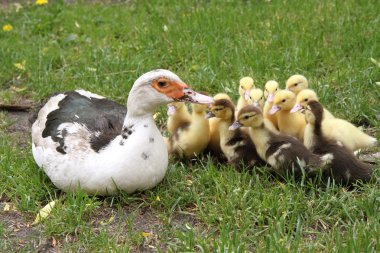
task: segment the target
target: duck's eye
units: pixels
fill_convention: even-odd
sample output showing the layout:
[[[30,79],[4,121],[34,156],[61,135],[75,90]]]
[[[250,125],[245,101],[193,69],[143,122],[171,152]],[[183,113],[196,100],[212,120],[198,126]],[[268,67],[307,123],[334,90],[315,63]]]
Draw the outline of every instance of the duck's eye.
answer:
[[[245,88],[241,85],[240,88],[243,89]]]
[[[296,87],[298,84],[299,83],[295,83],[294,86]]]
[[[245,118],[243,119],[249,119],[249,116],[247,115],[243,117]]]
[[[275,91],[278,91],[278,88],[276,88]]]
[[[308,100],[308,98],[305,98],[304,101],[307,102]]]
[[[167,86],[167,82],[163,81],[159,81],[158,84],[159,87],[162,88],[166,86]]]
[[[282,102],[284,103],[286,100],[287,99],[283,99]]]

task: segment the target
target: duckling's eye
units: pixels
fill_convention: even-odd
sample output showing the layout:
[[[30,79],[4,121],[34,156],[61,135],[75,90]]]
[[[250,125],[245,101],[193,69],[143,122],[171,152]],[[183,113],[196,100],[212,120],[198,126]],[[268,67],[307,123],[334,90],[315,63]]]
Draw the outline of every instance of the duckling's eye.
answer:
[[[159,81],[158,84],[159,87],[162,88],[166,86],[167,86],[167,82],[163,81]]]
[[[287,99],[283,99],[282,102],[284,103],[286,100]]]
[[[240,86],[242,90],[243,89],[244,89],[242,85]]]
[[[244,119],[249,119],[250,116],[246,115],[245,117],[244,115]]]
[[[298,84],[299,83],[295,83],[294,86],[296,87]]]
[[[277,88],[274,90],[278,91],[278,88]]]
[[[304,101],[307,102],[308,100],[308,98],[305,98]]]

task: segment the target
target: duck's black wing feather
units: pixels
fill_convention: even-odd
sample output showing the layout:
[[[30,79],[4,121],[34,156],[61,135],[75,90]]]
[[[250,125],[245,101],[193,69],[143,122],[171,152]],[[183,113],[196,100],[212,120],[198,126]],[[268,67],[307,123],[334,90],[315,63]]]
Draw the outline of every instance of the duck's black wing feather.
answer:
[[[43,138],[50,136],[55,141],[60,143],[60,147],[56,150],[64,154],[64,137],[66,133],[63,130],[60,135],[57,128],[63,123],[77,123],[85,126],[91,132],[96,132],[100,133],[91,135],[91,147],[96,151],[98,151],[105,146],[121,132],[123,124],[127,111],[126,107],[111,100],[103,98],[88,97],[74,91],[63,93],[66,95],[58,104],[59,108],[50,112],[47,116],[47,120],[42,135]]]

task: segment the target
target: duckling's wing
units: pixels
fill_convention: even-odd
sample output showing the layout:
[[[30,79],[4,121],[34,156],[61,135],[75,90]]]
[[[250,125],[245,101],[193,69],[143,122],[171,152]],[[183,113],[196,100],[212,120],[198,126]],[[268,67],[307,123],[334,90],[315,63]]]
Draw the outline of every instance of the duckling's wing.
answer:
[[[45,138],[51,136],[52,140],[58,142],[61,148],[57,148],[57,151],[64,153],[63,148],[66,144],[64,142],[64,137],[69,131],[65,130],[62,126],[69,125],[72,127],[78,126],[85,127],[88,131],[92,148],[97,151],[106,145],[116,136],[120,134],[127,111],[126,107],[115,102],[93,94],[95,96],[76,91],[65,92],[63,98],[59,101],[57,109],[50,111],[47,115],[45,126],[42,132],[42,137]]]

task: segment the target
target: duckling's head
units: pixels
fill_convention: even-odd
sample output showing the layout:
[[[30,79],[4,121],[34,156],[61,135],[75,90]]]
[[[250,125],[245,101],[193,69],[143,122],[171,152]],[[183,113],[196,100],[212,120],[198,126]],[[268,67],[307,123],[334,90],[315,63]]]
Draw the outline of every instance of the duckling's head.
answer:
[[[170,116],[174,115],[174,114],[182,109],[184,109],[186,106],[184,102],[172,102],[167,105],[168,109],[167,111],[167,115]]]
[[[230,120],[234,118],[234,112],[235,108],[232,102],[226,99],[218,99],[220,100],[216,100],[212,105],[210,109],[210,111],[207,115],[208,118],[216,117],[226,121]]]
[[[321,124],[322,121],[324,117],[324,110],[322,105],[317,101],[309,101],[305,107],[305,116],[306,122],[312,124],[310,125]]]
[[[308,88],[308,80],[302,75],[292,75],[286,82],[286,89],[291,91],[297,94],[302,90]]]
[[[286,111],[287,110],[291,110],[295,103],[295,100],[296,96],[293,92],[286,90],[281,90],[277,92],[274,98],[273,105],[270,111],[269,110],[269,114],[273,115],[274,114],[278,111],[282,110]]]
[[[239,84],[239,94],[240,96],[245,98],[245,100],[248,100],[249,98],[249,94],[250,90],[254,87],[254,80],[250,77],[244,77],[240,79]]]
[[[129,94],[127,105],[128,109],[128,114],[132,114],[139,115],[153,112],[158,106],[175,101],[189,102],[194,103],[202,103],[209,104],[213,102],[213,98],[198,93],[190,89],[188,85],[181,80],[178,76],[170,71],[162,69],[158,69],[146,73],[139,77],[135,82]]]
[[[229,129],[231,130],[235,130],[240,127],[257,127],[262,126],[263,122],[263,116],[261,110],[257,107],[252,105],[248,105],[240,110],[238,113],[237,121],[236,121],[231,125]]]
[[[215,101],[221,99],[226,99],[231,101],[231,99],[229,95],[225,93],[220,93],[216,94],[213,98]]]
[[[265,86],[264,95],[266,100],[269,102],[273,102],[274,97],[276,93],[279,89],[279,83],[277,81],[271,80],[265,84]]]
[[[250,96],[248,102],[248,103],[260,108],[261,110],[264,103],[264,94],[262,90],[258,88],[255,88],[250,91]]]
[[[192,109],[193,113],[195,113],[199,114],[204,113],[208,110],[209,106],[204,104],[194,104],[196,103],[192,104]]]
[[[300,91],[297,96],[296,99],[296,103],[290,112],[293,113],[298,111],[306,107],[307,103],[310,101],[318,101],[318,97],[314,90],[309,89],[305,89],[301,91]]]

